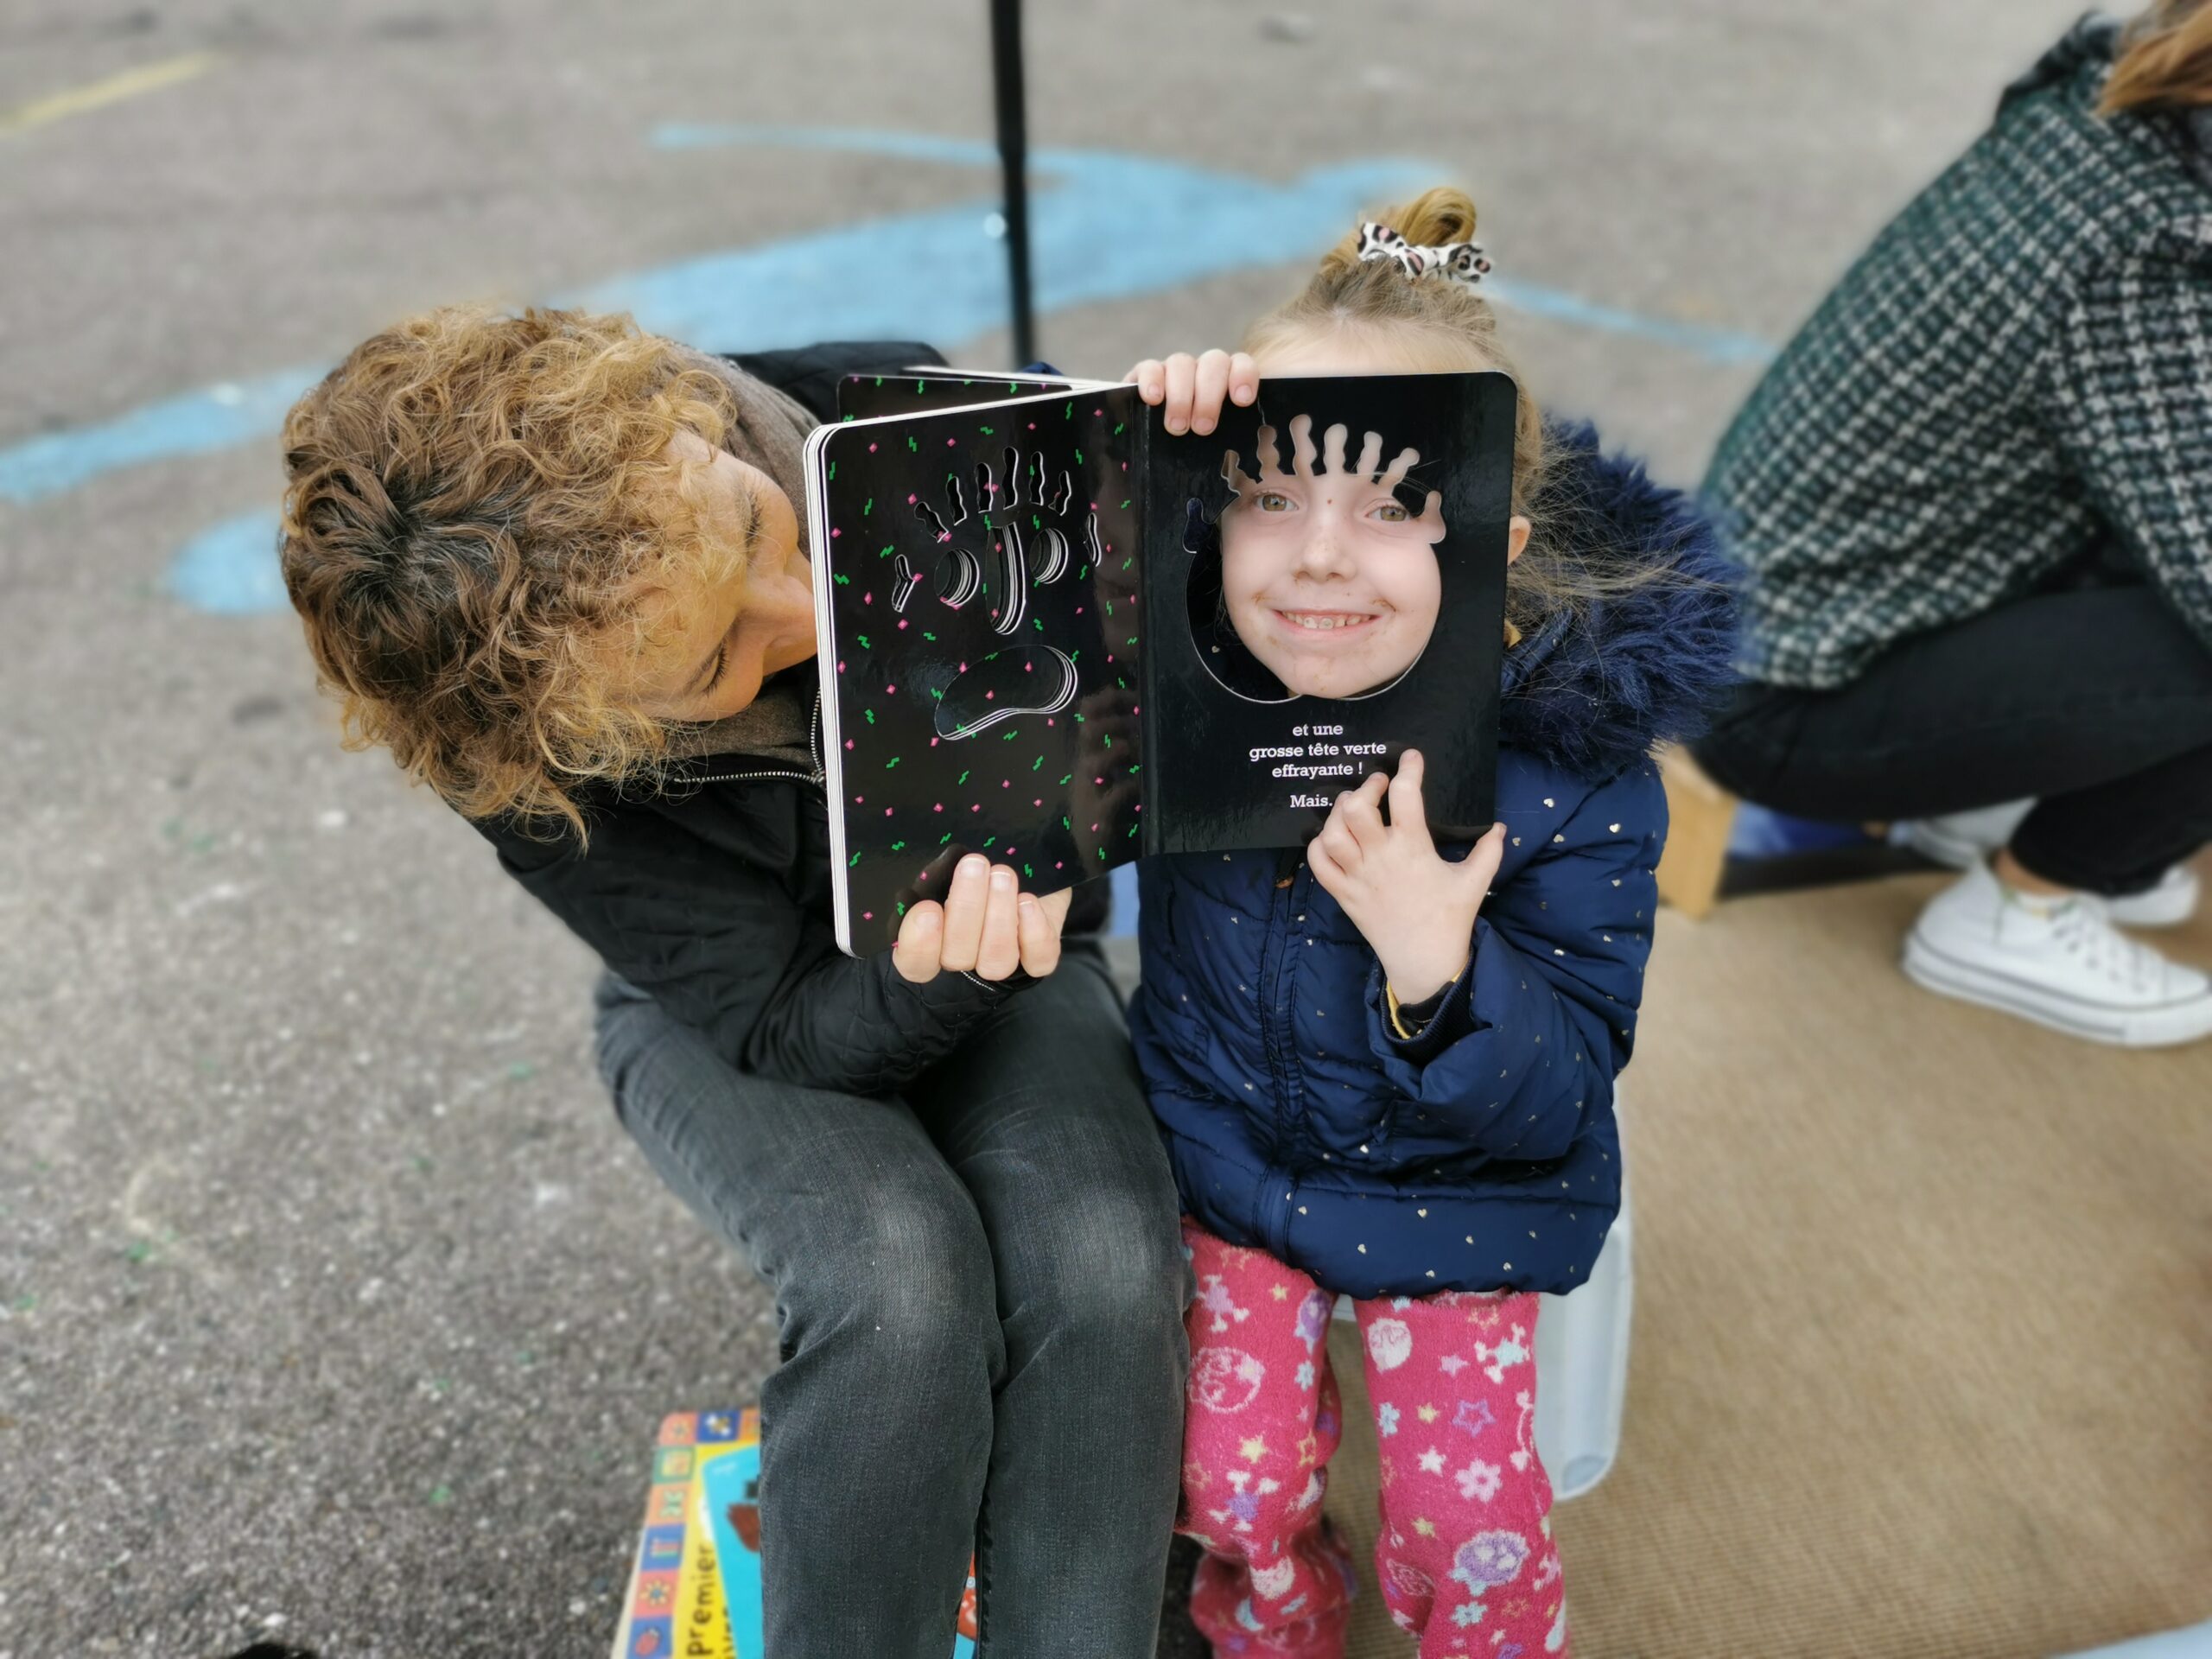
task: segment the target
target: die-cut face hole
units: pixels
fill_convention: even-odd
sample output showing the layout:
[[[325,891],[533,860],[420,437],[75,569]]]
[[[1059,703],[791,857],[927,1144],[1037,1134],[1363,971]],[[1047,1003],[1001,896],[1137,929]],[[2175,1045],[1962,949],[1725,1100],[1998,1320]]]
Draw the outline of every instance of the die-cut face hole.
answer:
[[[1387,690],[1412,670],[1434,632],[1443,596],[1436,548],[1446,534],[1440,493],[1408,483],[1419,452],[1403,448],[1385,465],[1382,435],[1367,431],[1356,457],[1347,460],[1348,427],[1332,423],[1316,448],[1311,416],[1301,413],[1288,421],[1292,461],[1285,467],[1272,425],[1261,425],[1256,434],[1256,476],[1247,474],[1236,451],[1225,453],[1222,473],[1235,498],[1216,522],[1207,524],[1197,502],[1191,504],[1187,544],[1194,553],[1187,606],[1197,652],[1217,683],[1247,702],[1281,702],[1303,695],[1351,701]]]
[[[973,737],[1010,718],[1030,714],[1056,715],[1075,700],[1078,673],[1071,658],[1049,645],[1020,645],[996,652],[973,664],[953,681],[936,704],[935,724],[938,735],[948,742]]]

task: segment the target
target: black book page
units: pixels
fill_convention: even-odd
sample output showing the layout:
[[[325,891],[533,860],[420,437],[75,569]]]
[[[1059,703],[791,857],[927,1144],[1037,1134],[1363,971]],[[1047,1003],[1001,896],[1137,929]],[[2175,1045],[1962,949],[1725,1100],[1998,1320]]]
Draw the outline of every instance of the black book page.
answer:
[[[1427,760],[1424,806],[1440,836],[1479,834],[1494,818],[1497,713],[1516,389],[1507,375],[1484,373],[1264,379],[1255,408],[1230,410],[1209,438],[1154,439],[1145,538],[1147,626],[1147,699],[1148,852],[1300,846],[1321,828],[1335,796],[1416,747]],[[1242,641],[1223,594],[1222,514],[1233,497],[1222,475],[1225,452],[1236,453],[1248,489],[1256,486],[1258,433],[1270,426],[1281,467],[1301,489],[1347,482],[1376,433],[1378,474],[1409,447],[1420,456],[1393,493],[1408,512],[1424,512],[1433,490],[1443,533],[1431,544],[1438,580],[1433,632],[1400,678],[1353,698],[1294,694]],[[1291,428],[1302,416],[1314,451],[1310,480],[1297,476]],[[1328,429],[1344,427],[1339,474],[1325,466]]]
[[[817,466],[827,525],[817,524],[818,609],[828,622],[821,666],[833,757],[831,821],[842,849],[841,939],[858,955],[889,948],[904,911],[922,898],[941,898],[952,866],[970,850],[1015,866],[1031,892],[1068,887],[1139,855],[1141,777],[1137,576],[1143,408],[1134,387],[1114,387],[843,425],[824,435]]]

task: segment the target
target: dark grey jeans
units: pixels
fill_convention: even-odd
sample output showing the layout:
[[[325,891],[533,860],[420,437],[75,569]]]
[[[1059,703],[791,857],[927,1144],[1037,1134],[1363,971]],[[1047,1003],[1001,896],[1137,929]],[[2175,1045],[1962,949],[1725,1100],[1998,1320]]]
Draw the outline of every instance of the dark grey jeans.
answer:
[[[746,1076],[632,987],[610,977],[599,992],[598,1055],[622,1121],[670,1186],[749,1258],[775,1294],[783,1363],[762,1385],[762,1559],[769,1659],[944,1659],[973,1544],[984,1656],[1139,1659],[1154,1652],[1179,1484],[1189,1269],[1180,1252],[1176,1192],[1128,1047],[1121,1007],[1095,944],[1071,943],[1057,973],[1009,999],[991,1022],[895,1100],[856,1097]]]
[[[1928,817],[2033,796],[2038,803],[2012,836],[2012,851],[2030,873],[2066,886],[2112,895],[2141,891],[2212,839],[2212,655],[2161,596],[2143,585],[2087,588],[2030,596],[1893,647],[1848,686],[1824,693],[1745,683],[1694,753],[1723,786],[1751,801],[1794,816],[1840,821]]]

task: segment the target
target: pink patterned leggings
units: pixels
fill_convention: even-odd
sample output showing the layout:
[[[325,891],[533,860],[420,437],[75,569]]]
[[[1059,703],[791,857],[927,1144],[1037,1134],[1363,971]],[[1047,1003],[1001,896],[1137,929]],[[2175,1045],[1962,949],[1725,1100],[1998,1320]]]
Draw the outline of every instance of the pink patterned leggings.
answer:
[[[1567,1652],[1560,1557],[1550,1536],[1551,1485],[1533,1445],[1535,1294],[1444,1294],[1356,1304],[1381,1452],[1377,1576],[1394,1622],[1420,1636],[1421,1659],[1529,1659]],[[1325,1341],[1335,1299],[1307,1276],[1258,1250],[1230,1246],[1185,1218],[1182,1229],[1200,1293],[1185,1314],[1192,1357],[1179,1529],[1205,1548],[1191,1595],[1191,1614],[1217,1654],[1340,1659],[1356,1578],[1349,1553],[1321,1518],[1326,1466],[1340,1440],[1340,1402]]]

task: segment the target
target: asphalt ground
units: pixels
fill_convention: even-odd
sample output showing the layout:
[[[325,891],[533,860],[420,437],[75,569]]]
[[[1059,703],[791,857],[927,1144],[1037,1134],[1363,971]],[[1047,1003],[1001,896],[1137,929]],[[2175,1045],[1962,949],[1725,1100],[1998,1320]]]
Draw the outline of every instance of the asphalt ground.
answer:
[[[289,614],[180,598],[174,563],[197,536],[273,504],[279,473],[267,429],[221,436],[262,376],[328,363],[378,325],[432,302],[570,295],[696,257],[881,226],[881,245],[789,302],[807,316],[924,317],[936,274],[900,259],[901,225],[989,198],[988,170],[883,145],[654,141],[667,123],[737,123],[988,141],[990,105],[982,5],[474,5],[11,0],[0,12],[0,470],[23,462],[0,504],[0,1659],[86,1654],[225,1655],[261,1639],[354,1656],[600,1654],[612,1637],[655,1424],[671,1408],[749,1402],[774,1351],[768,1300],[744,1268],[660,1189],[614,1123],[588,1060],[586,953],[499,873],[474,834],[377,757],[342,753]],[[1363,158],[1402,157],[1472,187],[1501,275],[1528,295],[1504,325],[1538,392],[1690,480],[1758,365],[1891,211],[1980,128],[1999,87],[2069,20],[2077,0],[1440,3],[1392,0],[1327,10],[1123,1],[1032,9],[1030,117],[1037,145],[1172,162],[1250,191]],[[1281,256],[1243,264],[1155,177],[1136,217],[1135,274],[1046,315],[1041,348],[1065,369],[1116,375],[1137,356],[1226,340],[1299,275]],[[982,317],[942,345],[957,361],[1003,362],[1004,335]],[[785,332],[773,290],[758,323],[698,344],[734,347]],[[1167,282],[1185,238],[1211,249],[1200,275]],[[209,417],[145,413],[194,392]],[[1084,245],[1102,271],[1133,238]]]

